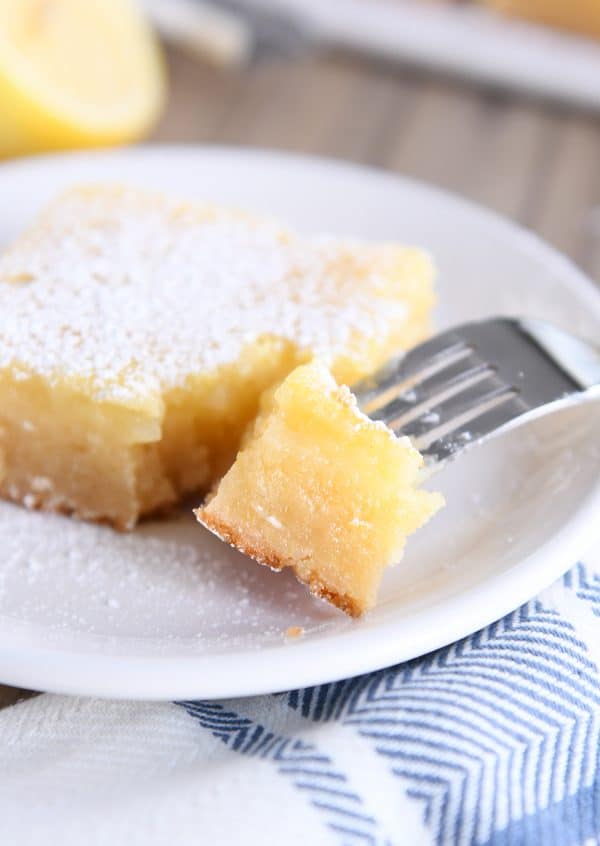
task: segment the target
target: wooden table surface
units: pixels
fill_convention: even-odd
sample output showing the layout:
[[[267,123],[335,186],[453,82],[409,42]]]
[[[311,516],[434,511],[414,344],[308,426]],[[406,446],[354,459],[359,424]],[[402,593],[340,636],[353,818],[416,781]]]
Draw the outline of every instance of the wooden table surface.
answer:
[[[532,229],[575,260],[600,285],[600,117],[423,74],[334,55],[289,62],[280,60],[259,64],[245,72],[228,73],[211,69],[178,53],[169,55],[172,88],[169,106],[151,141],[241,144],[329,156],[379,166],[441,186],[494,209]],[[10,704],[28,693],[0,685],[0,708]]]
[[[207,69],[179,54],[171,56],[172,95],[170,104],[154,140],[240,144],[306,152],[375,165],[433,183],[492,208],[530,228],[570,256],[598,282],[600,278],[600,116],[551,105],[406,70],[402,71],[341,56],[261,64],[241,74],[229,74]]]

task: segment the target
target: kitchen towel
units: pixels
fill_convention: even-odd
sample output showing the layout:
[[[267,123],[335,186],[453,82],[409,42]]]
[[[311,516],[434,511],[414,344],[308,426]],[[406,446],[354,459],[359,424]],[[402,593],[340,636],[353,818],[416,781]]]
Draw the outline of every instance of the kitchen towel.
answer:
[[[0,842],[25,846],[197,844],[261,844],[415,846],[589,846],[600,843],[600,556],[591,556],[539,596],[487,628],[452,645],[405,664],[344,681],[269,696],[235,700],[162,703],[96,700],[42,694],[0,712]]]

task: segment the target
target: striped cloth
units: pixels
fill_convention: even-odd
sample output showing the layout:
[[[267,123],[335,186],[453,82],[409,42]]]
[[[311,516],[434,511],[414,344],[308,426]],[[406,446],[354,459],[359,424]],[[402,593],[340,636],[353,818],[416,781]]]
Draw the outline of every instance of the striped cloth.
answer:
[[[90,700],[44,695],[14,706],[0,713],[0,841],[7,844],[150,846],[154,844],[255,844],[439,846],[589,846],[600,843],[600,561],[579,564],[540,596],[486,629],[423,658],[347,681],[265,697],[215,702],[146,703]]]

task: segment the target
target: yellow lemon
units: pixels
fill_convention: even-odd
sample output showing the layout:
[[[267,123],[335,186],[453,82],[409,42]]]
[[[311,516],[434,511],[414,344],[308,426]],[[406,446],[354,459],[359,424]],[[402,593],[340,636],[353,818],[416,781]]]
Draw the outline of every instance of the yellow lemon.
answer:
[[[164,68],[157,43],[135,0],[0,0],[0,157],[48,150],[119,143],[138,138],[150,128],[159,115],[165,94]]]

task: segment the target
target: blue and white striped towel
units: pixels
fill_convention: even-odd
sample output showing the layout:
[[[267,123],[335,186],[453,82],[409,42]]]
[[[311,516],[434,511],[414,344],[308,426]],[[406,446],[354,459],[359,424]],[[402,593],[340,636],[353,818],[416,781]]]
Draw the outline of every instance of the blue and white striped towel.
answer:
[[[529,846],[587,846],[600,843],[600,560],[587,560],[538,597],[485,630],[421,659],[351,680],[273,696],[223,702],[138,703],[75,699],[45,694],[0,712],[0,842],[8,844],[147,846],[158,844],[284,844],[351,846],[355,844]]]

